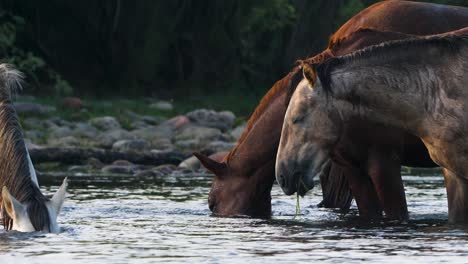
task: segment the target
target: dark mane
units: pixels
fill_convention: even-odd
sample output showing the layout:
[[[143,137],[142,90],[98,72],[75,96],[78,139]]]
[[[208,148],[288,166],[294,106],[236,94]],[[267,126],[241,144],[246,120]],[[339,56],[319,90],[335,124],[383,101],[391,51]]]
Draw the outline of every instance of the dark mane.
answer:
[[[445,34],[443,35],[437,35],[426,37],[412,38],[385,42],[381,44],[368,47],[362,49],[344,56],[334,57],[322,63],[312,64],[313,67],[316,71],[322,85],[322,87],[326,93],[333,93],[331,85],[332,85],[331,72],[341,66],[364,61],[369,60],[373,61],[387,59],[395,54],[399,54],[402,49],[415,48],[426,49],[430,46],[445,49],[451,52],[459,49],[462,45],[468,41],[468,35],[463,35]]]
[[[24,142],[20,124],[15,109],[10,100],[17,90],[21,87],[19,82],[22,76],[20,72],[11,69],[9,65],[0,64],[0,163],[0,187],[6,186],[13,197],[23,204],[27,205],[27,211],[31,222],[36,231],[40,231],[46,229],[50,230],[50,221],[48,209],[45,204],[48,199],[43,195],[38,187],[31,179],[27,150]],[[8,215],[5,210],[2,210],[3,227],[9,231],[13,225],[13,221]]]
[[[301,66],[295,66],[287,76],[276,82],[273,86],[262,99],[247,123],[246,127],[241,135],[238,140],[238,144],[232,149],[224,159],[228,164],[230,159],[235,153],[240,145],[239,143],[244,141],[247,136],[255,123],[265,110],[269,106],[270,102],[274,100],[286,92],[286,106],[288,105],[292,95],[300,82],[303,78]],[[318,63],[323,61],[333,56],[328,49],[323,52],[313,57],[306,59],[305,62],[310,63]],[[298,61],[297,64],[301,64],[301,61]]]

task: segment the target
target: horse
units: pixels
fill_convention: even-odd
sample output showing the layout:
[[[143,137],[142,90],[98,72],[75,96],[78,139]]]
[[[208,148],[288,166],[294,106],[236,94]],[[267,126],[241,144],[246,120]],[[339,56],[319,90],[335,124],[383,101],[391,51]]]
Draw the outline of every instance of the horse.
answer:
[[[275,161],[285,112],[288,105],[291,92],[303,78],[299,67],[295,67],[291,72],[277,82],[273,86],[262,99],[250,118],[246,127],[236,145],[225,158],[222,162],[214,161],[199,153],[194,153],[205,167],[215,174],[208,200],[209,206],[214,215],[225,216],[247,215],[253,217],[268,218],[271,214],[271,198],[270,193],[275,177]],[[377,42],[366,43],[366,38],[362,38],[361,44],[351,48],[343,43],[352,33],[364,28],[373,28],[378,31],[399,32],[418,35],[425,35],[439,33],[454,30],[468,25],[468,8],[456,7],[405,1],[385,1],[374,4],[362,11],[342,26],[330,39],[327,50],[309,60],[319,62],[337,54],[342,55],[339,51],[345,49],[349,52]],[[368,178],[366,172],[332,162],[329,172],[322,175],[321,181],[324,199],[321,204],[327,207],[336,207],[345,210],[349,208],[352,197],[349,191],[348,182],[352,177],[346,177],[345,174],[359,175],[363,174],[367,177],[353,177],[359,179]],[[404,153],[411,153],[408,157],[421,155],[421,159],[411,161],[406,165],[421,166],[434,166],[427,155],[427,151],[421,143],[417,142]],[[368,190],[355,190],[353,194],[357,196],[366,196],[361,194],[367,192],[371,194],[368,199],[360,199],[361,208],[373,211],[381,211],[380,206],[374,203],[376,195],[371,182],[368,179]],[[386,166],[382,166],[375,174],[384,173]],[[397,172],[392,169],[392,173],[400,174],[399,167]],[[352,187],[364,185],[351,183]],[[378,163],[381,157],[373,159]],[[384,160],[381,164],[386,165]],[[306,192],[302,189],[301,194]]]
[[[67,185],[67,178],[50,200],[42,194],[39,188],[37,176],[23,138],[19,121],[14,106],[11,101],[16,91],[21,89],[21,81],[23,77],[22,73],[16,70],[11,66],[7,64],[0,64],[0,154],[0,184],[1,190],[0,206],[0,218],[4,227],[8,231],[13,230],[23,232],[31,232],[38,231],[58,233],[60,229],[57,223],[57,217],[62,207],[65,197]]]
[[[405,131],[421,139],[428,150],[432,160],[443,168],[447,192],[450,223],[468,223],[468,201],[464,198],[468,191],[468,115],[468,27],[457,31],[431,36],[392,41],[362,49],[348,55],[333,58],[320,64],[303,63],[303,74],[306,80],[299,85],[293,95],[286,113],[276,163],[276,174],[288,178],[288,184],[294,184],[301,181],[294,172],[301,171],[313,177],[321,174],[332,159],[343,135],[348,136],[346,127],[357,121],[366,125],[354,132],[372,137],[370,133],[376,124],[387,129]]]

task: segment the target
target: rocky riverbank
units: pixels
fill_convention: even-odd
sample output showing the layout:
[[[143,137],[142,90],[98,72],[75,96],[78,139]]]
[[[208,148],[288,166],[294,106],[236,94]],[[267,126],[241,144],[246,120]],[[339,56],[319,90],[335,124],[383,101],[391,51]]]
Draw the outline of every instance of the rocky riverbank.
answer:
[[[34,163],[54,162],[67,166],[68,171],[79,172],[95,171],[105,173],[137,174],[156,175],[180,170],[185,171],[195,171],[201,169],[197,160],[193,158],[191,152],[200,151],[206,154],[213,154],[226,152],[233,148],[244,128],[243,124],[235,125],[239,122],[231,111],[217,111],[206,109],[200,109],[170,117],[139,114],[128,109],[120,109],[116,116],[105,115],[92,117],[88,119],[78,118],[77,120],[60,117],[59,112],[65,110],[80,113],[88,111],[78,98],[65,98],[64,106],[56,107],[35,102],[16,102],[15,105],[23,127],[25,140]],[[147,107],[167,111],[174,110],[170,102],[159,101],[147,103]]]

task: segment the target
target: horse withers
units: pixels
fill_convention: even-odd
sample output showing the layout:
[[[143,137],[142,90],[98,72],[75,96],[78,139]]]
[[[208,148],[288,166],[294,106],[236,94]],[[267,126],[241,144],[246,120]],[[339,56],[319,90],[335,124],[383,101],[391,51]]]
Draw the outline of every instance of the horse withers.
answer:
[[[60,229],[57,223],[57,217],[62,207],[65,198],[67,183],[66,178],[62,185],[50,200],[42,194],[39,188],[37,177],[23,138],[19,121],[14,107],[11,101],[17,90],[21,88],[22,74],[7,64],[0,64],[0,154],[0,182],[1,194],[0,203],[1,207],[0,212],[0,218],[6,230],[14,230],[22,232],[29,232],[40,231],[58,233]]]
[[[276,164],[276,174],[287,178],[287,184],[299,184],[302,180],[295,175],[297,171],[308,172],[304,175],[320,175],[331,159],[335,158],[335,153],[346,127],[358,121],[365,125],[357,132],[367,136],[370,128],[377,125],[390,129],[397,129],[405,131],[420,138],[429,151],[431,158],[443,168],[447,191],[450,222],[468,223],[468,202],[465,197],[468,192],[468,27],[460,30],[439,35],[388,42],[361,50],[345,56],[333,58],[321,64],[303,64],[303,73],[307,81],[302,82],[297,88],[292,97],[286,114]],[[392,188],[390,185],[381,188]]]
[[[255,217],[269,217],[271,212],[271,199],[270,192],[275,178],[274,167],[285,112],[289,102],[289,92],[303,79],[298,66],[286,76],[277,82],[262,99],[249,120],[245,129],[236,146],[222,162],[216,162],[203,155],[197,155],[204,166],[215,174],[208,200],[213,214],[220,216],[248,215]],[[377,3],[367,8],[352,18],[333,35],[325,52],[312,58],[311,61],[320,62],[332,56],[343,55],[340,51],[352,52],[359,48],[378,43],[374,42],[367,43],[368,38],[363,38],[358,45],[341,48],[342,42],[361,28],[372,28],[377,31],[402,32],[407,34],[424,35],[440,33],[468,26],[468,8],[417,2],[391,0]],[[386,156],[387,151],[375,147],[369,155],[374,165],[368,170],[359,162],[345,165],[333,162],[329,171],[323,174],[321,181],[324,199],[322,204],[328,207],[335,207],[348,210],[352,197],[349,192],[348,179],[357,179],[349,183],[353,187],[360,188],[353,191],[353,196],[358,196],[360,209],[377,214],[383,209],[377,202],[377,195],[367,172],[372,171],[373,178],[387,178],[398,179],[400,175],[400,164],[395,162],[394,155]],[[430,159],[424,145],[410,137],[403,144],[404,157],[402,163],[409,166],[434,166]],[[406,202],[393,207],[406,207]],[[300,190],[303,195],[306,190]],[[365,182],[367,187],[363,188]]]

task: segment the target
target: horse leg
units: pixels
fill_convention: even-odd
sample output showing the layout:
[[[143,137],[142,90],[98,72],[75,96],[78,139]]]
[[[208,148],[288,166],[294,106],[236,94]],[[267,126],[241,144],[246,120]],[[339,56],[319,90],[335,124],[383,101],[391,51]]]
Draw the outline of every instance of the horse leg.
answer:
[[[355,199],[357,204],[360,216],[367,218],[373,219],[377,218],[381,218],[382,214],[382,209],[378,201],[378,197],[376,193],[373,185],[369,177],[363,171],[358,168],[354,167],[348,167],[348,166],[344,168],[344,172],[348,180],[348,184]]]
[[[456,175],[450,171],[444,168],[443,171],[447,193],[448,205],[448,215],[449,223],[468,223],[468,203],[467,198],[465,194],[468,194],[468,180],[464,178],[460,177]]]
[[[396,150],[377,146],[371,146],[369,149],[369,153],[367,165],[367,171],[370,178],[371,178],[381,205],[385,213],[386,218],[400,220],[404,220],[408,219],[408,212],[403,183],[401,177],[401,163]]]

